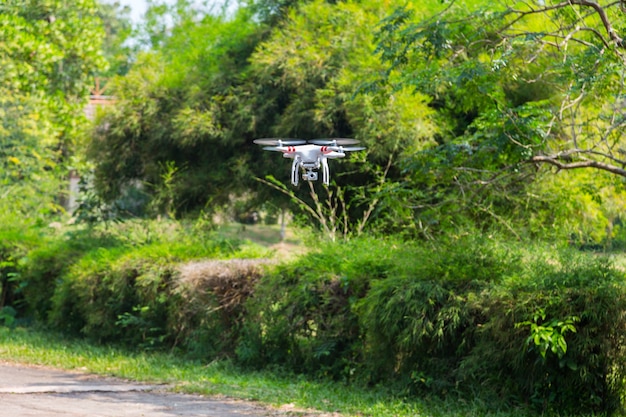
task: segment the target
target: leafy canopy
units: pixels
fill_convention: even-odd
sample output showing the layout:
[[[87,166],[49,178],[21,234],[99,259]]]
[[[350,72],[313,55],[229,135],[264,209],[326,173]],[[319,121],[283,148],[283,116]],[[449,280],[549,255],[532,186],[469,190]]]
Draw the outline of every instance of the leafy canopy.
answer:
[[[12,212],[33,213],[55,209],[53,196],[60,193],[59,180],[66,174],[65,167],[74,146],[84,132],[81,122],[84,118],[83,109],[95,72],[104,69],[106,64],[100,50],[103,34],[100,21],[97,17],[97,4],[92,0],[77,0],[70,2],[55,0],[7,0],[0,5],[0,65],[3,69],[0,75],[0,88],[2,121],[0,125],[0,162],[2,166],[0,180],[3,186],[0,203]]]

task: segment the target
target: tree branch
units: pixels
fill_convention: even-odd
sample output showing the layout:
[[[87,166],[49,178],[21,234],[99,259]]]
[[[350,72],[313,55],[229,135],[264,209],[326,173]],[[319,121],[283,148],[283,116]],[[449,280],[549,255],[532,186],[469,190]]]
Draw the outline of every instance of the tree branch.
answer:
[[[594,1],[584,0],[568,0],[568,3],[573,4],[589,7],[595,10],[600,18],[605,29],[610,38],[614,43],[618,47],[624,47],[624,41],[615,31],[608,17],[604,8]],[[618,4],[616,2],[612,4]]]
[[[610,3],[605,6],[601,6],[598,2],[587,0],[567,0],[559,3],[539,8],[533,8],[529,6],[529,10],[525,11],[521,10],[510,9],[512,13],[519,15],[510,22],[508,22],[504,27],[504,29],[511,26],[520,20],[526,15],[544,13],[550,11],[565,8],[573,5],[577,5],[587,7],[593,9],[600,19],[609,38],[618,48],[624,48],[626,45],[623,38],[616,33],[607,14],[605,8],[612,7],[620,4],[622,0],[620,0]],[[596,36],[599,36],[603,43],[607,44],[607,43],[603,36],[598,32],[589,28],[585,28],[585,30],[592,30]],[[581,30],[582,28],[577,29]]]
[[[587,160],[572,162],[565,162],[560,160],[561,156],[555,155],[550,156],[544,155],[535,155],[526,162],[531,163],[546,163],[555,166],[561,170],[570,170],[582,168],[594,168],[609,172],[626,178],[626,169],[618,167],[618,166],[594,160]]]

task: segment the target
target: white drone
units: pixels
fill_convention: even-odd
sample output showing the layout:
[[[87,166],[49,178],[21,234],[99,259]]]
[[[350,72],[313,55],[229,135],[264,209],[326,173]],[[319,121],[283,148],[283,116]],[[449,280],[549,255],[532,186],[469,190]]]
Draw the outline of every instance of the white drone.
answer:
[[[306,141],[298,139],[260,139],[254,140],[254,143],[261,145],[267,145],[262,149],[274,151],[282,152],[284,157],[293,159],[291,175],[291,181],[294,186],[297,186],[299,181],[299,172],[302,172],[302,179],[306,181],[317,181],[318,177],[318,170],[321,166],[322,170],[323,183],[329,186],[330,176],[327,159],[345,158],[345,152],[364,150],[364,147],[345,147],[342,145],[352,145],[360,142],[354,139],[340,138],[333,138],[331,139],[318,139]]]

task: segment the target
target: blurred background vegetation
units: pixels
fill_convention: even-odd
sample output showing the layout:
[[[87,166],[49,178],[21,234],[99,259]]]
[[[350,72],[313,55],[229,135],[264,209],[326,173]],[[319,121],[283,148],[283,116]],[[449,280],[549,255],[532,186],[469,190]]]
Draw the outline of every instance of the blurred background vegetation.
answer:
[[[103,343],[117,342],[141,349],[175,349],[201,361],[227,358],[247,367],[278,367],[353,384],[391,384],[399,395],[451,395],[480,398],[496,407],[533,407],[544,412],[609,412],[623,410],[625,297],[624,282],[626,145],[624,141],[624,11],[618,2],[409,1],[388,0],[246,0],[221,7],[181,0],[167,4],[152,0],[143,21],[131,22],[129,8],[93,0],[6,0],[0,6],[0,165],[0,324],[38,324]],[[332,185],[307,184],[291,188],[286,161],[262,150],[251,141],[264,137],[302,138],[353,137],[368,149],[332,163]],[[96,96],[108,102],[89,119],[84,110]],[[70,179],[80,176],[80,189],[70,191]],[[288,234],[278,225],[289,221]]]

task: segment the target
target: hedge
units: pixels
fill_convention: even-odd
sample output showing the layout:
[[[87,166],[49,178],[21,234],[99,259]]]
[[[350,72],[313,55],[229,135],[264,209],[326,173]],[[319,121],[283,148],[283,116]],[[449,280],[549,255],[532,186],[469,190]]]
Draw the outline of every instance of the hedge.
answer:
[[[622,396],[625,376],[626,292],[624,273],[609,257],[539,244],[499,242],[490,239],[466,238],[438,244],[402,242],[391,239],[362,238],[328,245],[281,265],[264,259],[236,259],[238,245],[221,240],[194,242],[153,241],[134,246],[104,239],[93,245],[74,241],[30,247],[6,240],[0,248],[5,268],[16,279],[2,283],[21,314],[31,316],[57,330],[107,343],[120,343],[140,349],[174,349],[183,354],[208,361],[227,357],[244,367],[279,367],[295,372],[358,384],[382,384],[402,395],[457,395],[462,398],[481,399],[495,407],[513,404],[533,407],[540,411],[573,414],[623,412]]]

